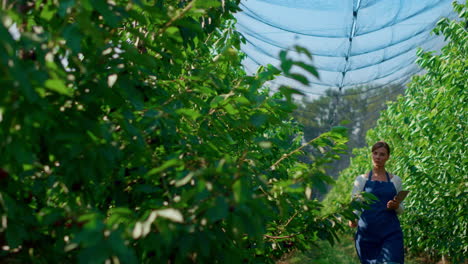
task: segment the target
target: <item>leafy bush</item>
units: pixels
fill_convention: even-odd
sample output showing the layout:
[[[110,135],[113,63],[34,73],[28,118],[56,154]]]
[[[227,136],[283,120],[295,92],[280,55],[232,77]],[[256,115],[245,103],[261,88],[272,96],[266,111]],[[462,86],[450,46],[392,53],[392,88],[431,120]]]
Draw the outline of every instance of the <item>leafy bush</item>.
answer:
[[[305,249],[317,238],[336,239],[336,233],[342,226],[337,223],[339,215],[320,216],[320,202],[310,199],[310,189],[332,180],[324,172],[324,166],[345,149],[346,129],[338,127],[308,142],[321,151],[312,164],[301,164],[296,157],[304,154],[300,128],[289,116],[295,107],[291,97],[297,91],[287,86],[272,94],[262,87],[281,72],[272,66],[261,68],[256,76],[246,76],[242,68],[239,50],[242,38],[234,29],[232,13],[238,10],[239,0],[157,1],[88,0],[87,1],[3,1],[4,7],[0,12],[0,139],[0,162],[1,172],[0,201],[2,258],[39,263],[183,263],[187,262],[214,263],[270,262],[293,248]],[[315,69],[309,65],[289,59],[286,53],[282,54],[282,73],[306,84],[308,78],[290,71],[293,64],[315,74]],[[308,51],[295,47],[306,57],[310,57]]]

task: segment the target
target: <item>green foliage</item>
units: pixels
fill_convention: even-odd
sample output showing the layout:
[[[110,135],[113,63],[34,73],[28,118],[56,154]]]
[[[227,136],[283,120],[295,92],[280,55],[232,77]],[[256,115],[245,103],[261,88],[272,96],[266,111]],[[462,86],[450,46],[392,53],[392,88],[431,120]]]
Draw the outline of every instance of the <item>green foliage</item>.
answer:
[[[348,235],[349,236],[342,237],[340,241],[333,246],[330,245],[324,241],[318,242],[318,245],[313,247],[310,251],[306,252],[293,252],[296,254],[290,254],[293,256],[288,256],[284,261],[279,263],[298,264],[304,263],[323,264],[355,264],[359,262],[354,245],[354,240],[352,236]]]
[[[468,133],[467,124],[468,89],[466,79],[468,64],[468,34],[466,30],[468,2],[463,5],[454,3],[455,10],[460,14],[460,19],[453,21],[442,19],[434,31],[437,34],[443,34],[448,42],[439,55],[429,52],[418,51],[418,63],[427,70],[426,74],[415,77],[408,86],[405,96],[388,106],[388,110],[383,112],[376,128],[367,133],[367,141],[370,145],[379,140],[386,140],[393,148],[389,166],[389,170],[403,178],[405,188],[411,191],[406,203],[406,211],[401,217],[405,238],[405,244],[412,253],[429,255],[434,260],[446,255],[456,263],[463,263],[468,251],[468,240],[466,232],[468,225],[466,210],[467,198],[467,158],[468,142],[466,137]],[[352,161],[352,166],[342,173],[335,188],[330,193],[324,205],[333,207],[335,202],[349,199],[353,179],[358,175],[368,170],[370,165],[367,147],[354,152],[356,156]]]
[[[270,263],[291,249],[308,249],[309,243],[321,238],[334,242],[340,229],[338,214],[323,216],[319,214],[321,203],[310,198],[312,189],[333,181],[324,173],[324,165],[345,150],[346,128],[337,127],[308,142],[320,151],[309,165],[299,162],[298,157],[304,154],[300,127],[290,118],[295,105],[290,97],[298,91],[286,86],[274,95],[261,87],[281,72],[272,66],[261,68],[256,76],[246,76],[241,65],[240,45],[243,38],[234,30],[232,13],[238,10],[238,0],[212,1],[201,0],[79,1],[63,1],[2,1],[5,8],[0,11],[0,139],[0,176],[0,243],[10,248],[0,254],[2,258],[14,258],[27,263],[238,263]],[[284,54],[283,65],[296,65],[314,74],[314,68],[301,62],[291,60]],[[285,74],[302,82],[308,82],[306,77],[288,70]],[[17,39],[12,36],[15,27],[19,35]],[[299,51],[310,56],[303,48],[295,47]],[[341,212],[349,216],[351,207]]]
[[[354,148],[353,153],[354,157],[352,157],[350,163],[351,165],[340,173],[339,177],[336,181],[329,193],[328,192],[323,201],[324,205],[324,209],[321,213],[329,214],[341,208],[342,204],[345,204],[349,202],[351,198],[351,192],[354,184],[352,184],[357,176],[366,172],[370,169],[371,159],[370,160],[369,150],[366,148]]]

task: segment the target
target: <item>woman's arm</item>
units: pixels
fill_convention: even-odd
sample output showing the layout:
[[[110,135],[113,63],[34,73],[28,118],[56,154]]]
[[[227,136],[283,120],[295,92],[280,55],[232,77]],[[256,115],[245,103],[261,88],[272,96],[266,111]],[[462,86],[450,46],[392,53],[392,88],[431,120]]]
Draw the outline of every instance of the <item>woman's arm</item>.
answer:
[[[402,189],[402,181],[400,177],[396,175],[393,175],[393,178],[391,180],[393,183],[395,187],[397,193],[401,191]],[[400,214],[404,212],[404,207],[403,203],[399,203],[399,206],[395,210],[397,214]]]

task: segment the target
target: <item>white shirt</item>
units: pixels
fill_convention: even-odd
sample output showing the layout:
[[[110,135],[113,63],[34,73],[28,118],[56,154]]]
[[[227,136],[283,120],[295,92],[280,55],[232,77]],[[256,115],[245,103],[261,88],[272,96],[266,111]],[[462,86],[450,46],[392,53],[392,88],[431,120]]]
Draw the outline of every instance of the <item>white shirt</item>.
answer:
[[[352,192],[352,196],[353,198],[363,191],[365,184],[368,179],[368,174],[364,174],[357,176],[354,182]],[[390,180],[394,185],[397,193],[401,191],[402,189],[402,181],[400,177],[396,175],[390,174],[389,173]],[[404,205],[401,202],[398,209],[396,209],[396,213],[399,214],[403,213],[404,209]]]

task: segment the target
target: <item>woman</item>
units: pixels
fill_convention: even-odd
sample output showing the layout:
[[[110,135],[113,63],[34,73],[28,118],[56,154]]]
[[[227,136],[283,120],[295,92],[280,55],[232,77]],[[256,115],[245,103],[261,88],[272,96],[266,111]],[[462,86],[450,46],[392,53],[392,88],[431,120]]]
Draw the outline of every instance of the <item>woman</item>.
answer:
[[[397,215],[403,212],[403,205],[394,199],[395,195],[401,190],[402,182],[400,177],[388,173],[385,169],[385,164],[389,158],[390,154],[390,147],[386,142],[380,141],[373,145],[372,150],[372,155],[373,169],[367,174],[359,175],[354,182],[354,186],[352,192],[353,197],[363,191],[374,194],[378,199],[371,204],[369,209],[363,210],[358,222],[349,222],[350,227],[358,227],[355,238],[355,244],[358,255],[362,264],[387,263],[395,263],[404,264],[404,258],[403,235]]]

